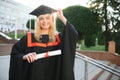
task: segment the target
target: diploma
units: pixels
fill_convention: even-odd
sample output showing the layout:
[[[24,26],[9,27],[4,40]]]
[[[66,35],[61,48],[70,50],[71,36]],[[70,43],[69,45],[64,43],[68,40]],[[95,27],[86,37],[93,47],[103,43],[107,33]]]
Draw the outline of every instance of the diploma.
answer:
[[[36,59],[45,58],[52,56],[61,55],[61,50],[56,50],[52,51],[49,51],[45,53],[40,53],[36,55]]]

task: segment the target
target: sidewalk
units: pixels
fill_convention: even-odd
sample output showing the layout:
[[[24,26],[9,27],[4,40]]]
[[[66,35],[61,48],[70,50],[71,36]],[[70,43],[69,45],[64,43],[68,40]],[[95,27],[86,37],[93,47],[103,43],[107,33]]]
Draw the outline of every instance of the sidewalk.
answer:
[[[6,56],[0,56],[0,80],[8,80],[8,76],[9,68],[9,64],[10,56],[8,55]]]
[[[10,56],[8,55],[6,56],[0,56],[0,80],[8,80],[9,64]],[[80,78],[84,77],[84,63],[81,59],[75,58],[75,67],[74,65],[75,69],[74,67],[75,75],[75,80],[80,80]]]

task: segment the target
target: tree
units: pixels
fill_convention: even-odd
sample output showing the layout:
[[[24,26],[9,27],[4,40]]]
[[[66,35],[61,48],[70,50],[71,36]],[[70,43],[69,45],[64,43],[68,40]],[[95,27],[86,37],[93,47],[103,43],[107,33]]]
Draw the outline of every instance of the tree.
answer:
[[[119,19],[120,15],[120,0],[110,0],[109,3],[110,7],[111,5],[112,11],[112,12],[110,16],[111,18],[110,17],[111,21],[113,27],[112,28],[113,32],[117,32],[115,31],[119,32],[120,30],[120,17]]]
[[[118,0],[89,0],[91,1],[90,6],[93,12],[94,12],[98,13],[100,18],[99,21],[101,24],[102,22],[102,25],[104,28],[105,29],[103,33],[105,38],[105,50],[108,50],[108,42],[113,39],[114,35],[113,37],[111,32],[119,31],[120,29],[120,17],[119,19],[120,13],[120,1]]]
[[[35,27],[35,19],[30,19],[28,20],[26,25],[28,29],[34,29]]]
[[[92,12],[91,11],[89,8],[83,7],[79,5],[74,5],[76,6],[71,6],[64,9],[63,11],[65,16],[68,20],[69,21],[74,25],[78,32],[78,36],[79,42],[81,39],[85,39],[84,36],[86,36],[86,37],[90,35],[96,34],[97,36],[97,34],[101,29],[102,31],[100,24],[98,23],[98,19],[99,19],[97,14]],[[60,22],[61,21],[57,19],[57,28],[60,32],[61,31],[64,25]],[[88,40],[92,40],[94,39],[90,39]],[[90,36],[89,38],[91,38]]]

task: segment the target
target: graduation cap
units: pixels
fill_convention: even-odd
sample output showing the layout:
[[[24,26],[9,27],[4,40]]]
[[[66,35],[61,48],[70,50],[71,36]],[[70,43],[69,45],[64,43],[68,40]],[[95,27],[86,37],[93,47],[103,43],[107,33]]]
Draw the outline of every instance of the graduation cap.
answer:
[[[29,14],[34,15],[38,17],[40,15],[46,14],[50,14],[56,11],[56,10],[44,5],[42,5],[38,7]]]

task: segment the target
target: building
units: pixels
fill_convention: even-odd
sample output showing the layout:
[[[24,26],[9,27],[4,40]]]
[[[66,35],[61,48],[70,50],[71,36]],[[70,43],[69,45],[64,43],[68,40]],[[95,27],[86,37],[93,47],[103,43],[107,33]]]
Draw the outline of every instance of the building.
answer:
[[[12,0],[0,0],[0,31],[4,32],[8,32],[20,30],[27,30],[26,25],[26,24],[28,20],[29,19],[33,17],[34,16],[30,16],[29,14],[33,9],[29,7],[16,2]]]

